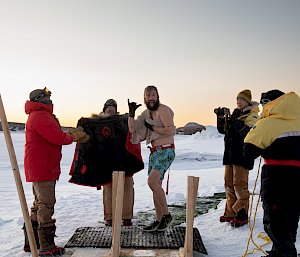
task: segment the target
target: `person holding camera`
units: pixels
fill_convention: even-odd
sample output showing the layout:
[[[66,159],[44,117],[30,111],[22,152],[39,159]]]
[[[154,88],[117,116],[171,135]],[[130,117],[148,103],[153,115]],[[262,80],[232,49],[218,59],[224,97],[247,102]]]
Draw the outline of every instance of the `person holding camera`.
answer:
[[[244,139],[247,134],[257,121],[259,119],[258,112],[258,103],[250,101],[252,100],[251,91],[246,89],[238,93],[237,98],[237,107],[233,112],[231,116],[229,108],[219,107],[214,110],[217,116],[217,128],[220,134],[225,134],[224,140],[225,148],[223,158],[223,165],[225,165],[225,174],[224,174],[226,198],[226,205],[224,215],[220,217],[220,222],[230,222],[231,226],[235,227],[239,227],[247,224],[248,220],[249,199],[248,180],[249,170],[253,169],[254,160],[248,158],[243,155]]]

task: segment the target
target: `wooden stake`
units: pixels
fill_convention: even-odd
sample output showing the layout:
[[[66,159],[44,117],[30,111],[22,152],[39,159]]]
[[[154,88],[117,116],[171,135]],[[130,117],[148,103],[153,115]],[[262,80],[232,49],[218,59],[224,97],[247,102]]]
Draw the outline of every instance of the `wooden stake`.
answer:
[[[199,177],[188,176],[187,182],[186,213],[186,229],[185,238],[184,249],[179,249],[179,253],[181,257],[192,257],[193,255],[193,226],[195,210],[196,201],[197,193],[198,189]]]
[[[114,171],[112,175],[112,223],[114,228],[115,213],[116,207],[117,190],[118,184],[119,171],[118,173],[118,171]]]
[[[118,175],[117,191],[116,200],[116,208],[112,211],[115,213],[114,217],[113,226],[113,230],[112,247],[111,256],[114,257],[119,257],[120,253],[120,247],[121,227],[122,216],[123,202],[124,190],[125,172],[119,172]]]
[[[32,256],[34,257],[38,257],[38,254],[34,235],[31,221],[29,215],[27,204],[25,196],[21,178],[17,161],[10,132],[9,129],[8,123],[6,117],[4,106],[2,101],[1,94],[0,95],[0,116],[2,127],[4,134],[8,151],[13,172],[15,181],[20,202],[24,220],[30,246]]]

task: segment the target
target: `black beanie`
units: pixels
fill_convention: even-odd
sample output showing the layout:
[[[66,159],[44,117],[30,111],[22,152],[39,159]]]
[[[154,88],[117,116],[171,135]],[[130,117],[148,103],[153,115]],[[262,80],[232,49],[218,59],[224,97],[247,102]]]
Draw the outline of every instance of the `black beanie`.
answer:
[[[260,103],[262,104],[266,104],[264,103],[272,101],[285,94],[285,93],[279,90],[275,89],[276,90],[271,90],[265,93],[262,93],[261,96]]]
[[[105,112],[106,108],[109,106],[114,106],[117,112],[117,102],[113,99],[108,99],[105,103],[103,108],[103,112]]]

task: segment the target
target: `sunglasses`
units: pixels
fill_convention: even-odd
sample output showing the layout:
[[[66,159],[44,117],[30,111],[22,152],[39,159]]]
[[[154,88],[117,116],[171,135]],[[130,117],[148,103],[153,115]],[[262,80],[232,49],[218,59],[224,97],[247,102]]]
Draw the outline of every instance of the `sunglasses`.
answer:
[[[50,96],[49,97],[51,96],[51,92],[46,86],[43,90],[43,92],[42,92],[31,101],[35,101],[34,102],[39,100],[46,96]]]
[[[260,102],[262,106],[263,106],[268,103],[272,101],[268,99],[261,99]]]

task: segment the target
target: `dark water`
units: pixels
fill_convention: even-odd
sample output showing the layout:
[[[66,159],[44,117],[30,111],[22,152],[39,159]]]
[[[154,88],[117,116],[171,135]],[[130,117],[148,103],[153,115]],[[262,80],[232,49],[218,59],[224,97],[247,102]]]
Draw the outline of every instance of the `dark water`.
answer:
[[[215,193],[214,196],[208,197],[198,197],[196,201],[195,213],[195,217],[206,213],[211,209],[216,209],[217,205],[221,202],[220,201],[226,198],[224,191],[223,193]],[[168,205],[170,211],[173,217],[172,226],[175,226],[186,222],[186,208],[185,201],[181,201],[183,202],[179,202],[176,204]],[[155,218],[155,213],[154,209],[151,210],[137,213],[134,218],[136,221],[138,226],[143,226],[152,222]]]

